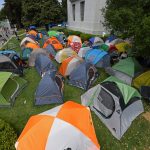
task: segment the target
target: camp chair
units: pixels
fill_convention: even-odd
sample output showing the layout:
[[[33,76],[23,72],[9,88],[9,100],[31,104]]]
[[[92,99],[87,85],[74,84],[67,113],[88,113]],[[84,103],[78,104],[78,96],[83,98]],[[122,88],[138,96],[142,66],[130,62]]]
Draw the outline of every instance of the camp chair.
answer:
[[[150,86],[141,86],[140,92],[143,98],[145,98],[149,100],[150,102]]]

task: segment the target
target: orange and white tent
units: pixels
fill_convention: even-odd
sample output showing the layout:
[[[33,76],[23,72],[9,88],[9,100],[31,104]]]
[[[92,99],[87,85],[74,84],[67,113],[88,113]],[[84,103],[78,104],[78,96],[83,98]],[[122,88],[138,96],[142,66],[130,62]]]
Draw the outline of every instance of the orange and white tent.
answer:
[[[66,59],[67,58],[73,56],[77,56],[77,53],[70,48],[66,48],[62,50],[61,50],[58,52],[57,53],[55,57],[55,60],[59,63],[60,63]]]
[[[35,49],[41,48],[40,47],[37,43],[33,43],[29,42],[25,45],[25,48],[30,48],[34,50]]]
[[[100,148],[99,144],[96,137],[90,111],[87,107],[81,105],[70,101],[69,101],[64,104],[47,111],[37,115],[31,117],[28,122],[24,129],[15,145],[16,149],[17,150],[71,150],[99,150]]]
[[[79,57],[73,56],[71,57],[69,57],[64,60],[61,65],[59,69],[59,73],[63,76],[66,77],[64,76],[69,76],[72,71],[77,68],[77,66],[83,62],[83,59]]]
[[[68,38],[68,45],[69,45],[74,42],[78,42],[82,44],[81,38],[78,36],[74,35],[70,35]]]

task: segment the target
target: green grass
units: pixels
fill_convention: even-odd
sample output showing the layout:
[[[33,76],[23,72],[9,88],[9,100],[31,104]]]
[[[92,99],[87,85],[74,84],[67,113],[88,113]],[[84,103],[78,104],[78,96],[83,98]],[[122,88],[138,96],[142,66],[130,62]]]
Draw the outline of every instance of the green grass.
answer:
[[[150,123],[143,118],[142,115],[136,118],[132,125],[124,135],[121,140],[121,141],[116,140],[109,131],[95,114],[92,111],[92,116],[95,129],[97,137],[101,146],[101,150],[149,150],[150,148]],[[1,118],[12,125],[16,131],[18,135],[19,136],[25,125],[30,117],[31,116],[42,112],[57,106],[56,104],[43,106],[35,106],[34,103],[34,94],[40,80],[40,76],[39,76],[34,68],[29,68],[25,70],[25,74],[23,78],[28,81],[28,84],[23,91],[17,98],[13,107],[9,108],[0,108],[0,118]],[[81,103],[80,98],[81,94],[85,93],[84,92],[84,91],[78,88],[67,85],[67,82],[65,82],[64,97],[64,101],[71,100],[72,100],[78,103]],[[100,76],[95,84],[95,85],[106,78],[107,78],[107,75],[103,69],[99,69]],[[17,46],[16,50],[19,52],[21,51],[19,47],[19,42],[14,38],[13,37],[9,43],[15,43]],[[144,104],[145,110],[150,112],[150,106],[148,103],[144,102]]]

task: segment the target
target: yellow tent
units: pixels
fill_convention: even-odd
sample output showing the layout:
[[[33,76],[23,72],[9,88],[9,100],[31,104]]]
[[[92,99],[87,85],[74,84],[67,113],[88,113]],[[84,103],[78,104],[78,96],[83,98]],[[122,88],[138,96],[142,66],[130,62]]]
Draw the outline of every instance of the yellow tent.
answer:
[[[131,46],[129,43],[125,42],[121,42],[121,43],[115,45],[115,46],[119,52],[127,52],[128,50],[129,48],[130,50]]]
[[[133,80],[133,86],[137,88],[140,88],[142,86],[150,86],[150,70],[148,71],[143,73],[137,77]]]

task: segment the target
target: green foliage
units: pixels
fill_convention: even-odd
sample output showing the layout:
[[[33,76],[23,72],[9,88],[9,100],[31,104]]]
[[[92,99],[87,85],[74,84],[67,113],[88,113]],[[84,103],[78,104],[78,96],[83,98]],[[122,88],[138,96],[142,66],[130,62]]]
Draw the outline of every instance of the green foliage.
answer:
[[[122,35],[124,38],[129,37],[133,37],[133,41],[134,41],[133,45],[133,49],[136,54],[139,55],[145,56],[149,55],[150,57],[150,50],[149,52],[150,46],[150,41],[149,37],[150,33],[150,11],[148,11],[150,7],[150,0],[144,0],[146,1],[138,0],[131,0],[133,1],[127,0],[126,1],[120,0],[107,0],[106,5],[106,6],[103,10],[103,14],[105,18],[105,20],[104,25],[109,29],[114,31],[116,35],[117,34],[122,34]]]
[[[14,146],[17,139],[17,136],[12,127],[7,123],[0,119],[0,150],[15,150],[15,147]]]

